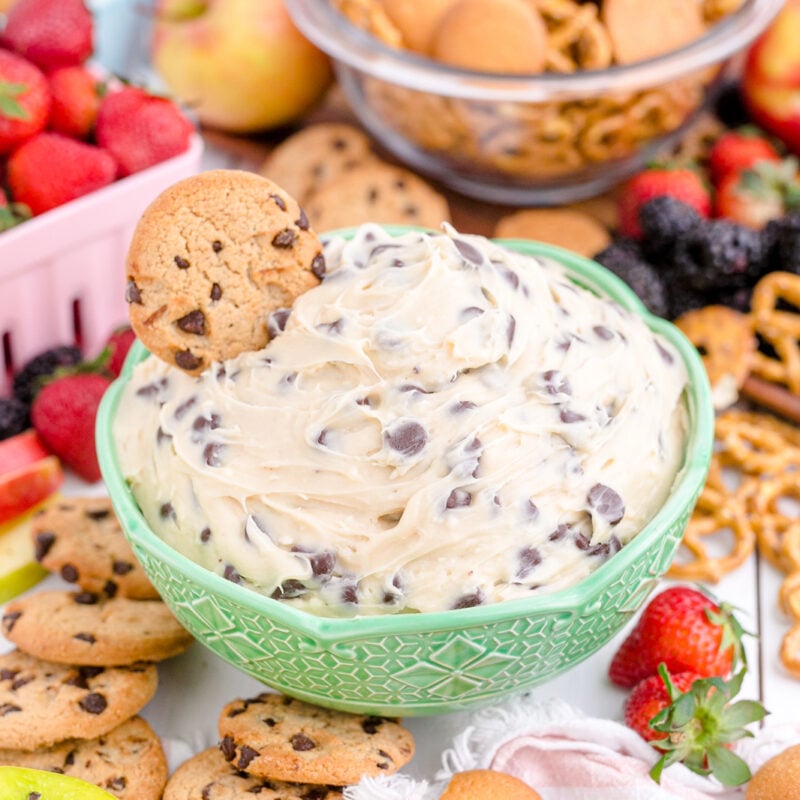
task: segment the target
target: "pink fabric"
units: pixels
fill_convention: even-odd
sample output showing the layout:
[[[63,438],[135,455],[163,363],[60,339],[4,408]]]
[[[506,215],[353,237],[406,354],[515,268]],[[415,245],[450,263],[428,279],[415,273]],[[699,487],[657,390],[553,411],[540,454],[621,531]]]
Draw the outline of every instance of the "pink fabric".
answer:
[[[544,800],[744,800],[744,789],[724,787],[712,779],[697,775],[678,763],[664,770],[661,784],[656,784],[648,774],[659,755],[639,735],[618,721],[588,717],[562,700],[538,701],[530,697],[521,697],[503,707],[491,708],[476,712],[442,755],[442,768],[431,783],[401,774],[364,779],[356,786],[344,789],[345,800],[437,800],[454,773],[474,768],[489,768],[515,775],[537,790]],[[787,747],[800,742],[800,723],[790,709],[789,719],[769,718],[753,737],[737,742],[735,749],[754,772],[767,760]]]
[[[626,727],[606,720],[583,719],[552,723],[541,727],[538,732],[520,734],[500,745],[490,759],[489,767],[517,776],[538,790],[545,800],[703,800],[740,800],[745,795],[740,789],[728,790],[696,775],[681,766],[670,767],[663,775],[661,784],[656,784],[647,773],[657,757],[651,747]]]

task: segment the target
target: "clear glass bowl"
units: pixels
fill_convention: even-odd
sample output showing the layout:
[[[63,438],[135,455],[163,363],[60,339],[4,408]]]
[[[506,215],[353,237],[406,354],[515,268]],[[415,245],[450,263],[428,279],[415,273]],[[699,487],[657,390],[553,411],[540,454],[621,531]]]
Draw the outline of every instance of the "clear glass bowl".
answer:
[[[559,248],[523,240],[502,240],[506,246],[530,255],[547,257],[563,263],[573,281],[643,317],[647,325],[673,343],[690,373],[687,390],[688,427],[683,464],[672,493],[648,524],[621,550],[575,586],[544,595],[452,611],[343,618],[317,617],[230,581],[194,563],[161,540],[147,524],[119,468],[113,432],[120,396],[135,363],[149,355],[138,342],[130,353],[121,377],[105,393],[97,419],[97,446],[102,474],[121,525],[151,581],[183,625],[203,644],[241,670],[288,695],[320,705],[353,712],[393,716],[430,715],[483,706],[542,683],[582,661],[611,639],[640,607],[670,565],[707,474],[713,440],[713,410],[707,376],[696,350],[672,323],[649,314],[627,285],[600,265]],[[398,234],[408,229],[387,225]]]
[[[333,59],[339,81],[356,115],[378,142],[411,167],[464,194],[490,202],[539,205],[561,203],[595,195],[628,176],[676,140],[713,97],[715,89],[728,75],[730,60],[762,32],[781,7],[784,0],[746,0],[738,10],[710,27],[705,35],[678,50],[640,63],[594,70],[528,76],[479,73],[451,67],[405,50],[395,49],[349,22],[328,0],[287,0],[287,7],[299,30]]]

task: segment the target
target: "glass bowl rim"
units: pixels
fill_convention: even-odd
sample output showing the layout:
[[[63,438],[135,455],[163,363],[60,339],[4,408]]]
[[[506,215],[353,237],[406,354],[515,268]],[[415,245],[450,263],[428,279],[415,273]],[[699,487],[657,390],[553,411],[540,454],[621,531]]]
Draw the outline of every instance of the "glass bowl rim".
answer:
[[[621,575],[623,571],[693,504],[706,479],[713,444],[714,412],[707,375],[697,350],[676,326],[665,319],[652,315],[626,283],[596,262],[556,246],[525,239],[496,239],[492,240],[526,255],[549,258],[560,263],[574,282],[619,303],[625,309],[642,317],[650,330],[660,334],[674,346],[687,368],[688,382],[685,392],[688,424],[684,463],[664,504],[638,534],[618,552],[576,585],[533,597],[516,599],[464,609],[401,614],[330,617],[314,615],[232,582],[194,562],[161,540],[146,522],[120,470],[112,433],[121,395],[135,365],[151,355],[137,339],[120,374],[103,396],[96,421],[97,451],[103,478],[127,539],[210,592],[219,594],[238,606],[260,614],[281,625],[331,643],[389,635],[417,634],[498,624],[529,616],[572,615]],[[422,230],[413,226],[382,225],[393,235]],[[356,227],[323,233],[323,241],[337,236],[351,237]]]
[[[533,76],[506,74],[490,74],[453,67],[405,50],[393,48],[353,24],[334,8],[330,0],[287,0],[286,7],[295,25],[313,43],[336,61],[383,81],[428,93],[479,100],[539,102],[554,99],[556,95],[581,96],[654,87],[686,74],[721,62],[746,46],[764,30],[783,5],[783,0],[746,0],[740,8],[710,27],[704,34],[681,48],[640,62],[572,73],[546,73]]]

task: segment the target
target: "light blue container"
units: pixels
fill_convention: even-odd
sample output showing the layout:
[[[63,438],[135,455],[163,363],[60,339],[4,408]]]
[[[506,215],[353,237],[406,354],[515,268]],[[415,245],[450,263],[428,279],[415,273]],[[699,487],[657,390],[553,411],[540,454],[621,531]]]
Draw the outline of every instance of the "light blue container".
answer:
[[[95,18],[95,51],[94,60],[110,72],[134,83],[149,83],[150,40],[155,4],[154,0],[86,0]]]

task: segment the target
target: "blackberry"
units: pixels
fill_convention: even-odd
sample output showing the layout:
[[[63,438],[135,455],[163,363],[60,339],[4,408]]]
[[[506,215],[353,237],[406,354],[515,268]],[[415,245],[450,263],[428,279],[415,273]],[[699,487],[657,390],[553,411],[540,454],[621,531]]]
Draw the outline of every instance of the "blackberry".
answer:
[[[753,291],[752,287],[744,287],[719,294],[713,301],[727,306],[743,313],[749,313],[751,301]]]
[[[697,271],[686,275],[693,287],[702,291],[708,291],[717,289],[730,290],[752,286],[762,273],[765,259],[764,241],[760,232],[726,219],[716,219],[702,224],[697,236],[688,249],[690,260],[699,267]]]
[[[767,253],[768,269],[787,271],[800,274],[800,213],[791,213],[782,218],[770,221],[764,229],[762,233]]]
[[[670,196],[657,197],[643,204],[639,211],[639,222],[643,233],[642,247],[646,257],[651,263],[669,265],[679,249],[694,240],[703,219],[694,208]]]
[[[677,282],[683,283],[687,289],[697,293],[705,290],[709,282],[706,277],[704,268],[697,262],[693,247],[694,242],[689,242],[678,248],[670,265],[672,274]]]
[[[728,128],[737,128],[753,123],[744,102],[738,81],[728,81],[718,92],[713,107],[715,116]]]
[[[762,274],[771,271],[776,270],[781,268],[779,262],[777,253],[778,247],[778,242],[781,220],[777,219],[773,219],[768,221],[761,231],[762,243],[762,248],[764,252],[764,262]]]
[[[599,253],[595,255],[594,259],[626,282],[652,314],[664,317],[668,312],[667,294],[664,283],[658,271],[646,261],[637,242],[630,239],[619,238]]]
[[[709,300],[701,293],[684,282],[672,282],[669,286],[669,310],[668,317],[673,320],[680,316],[685,312],[702,307],[709,304]]]
[[[60,367],[74,366],[82,361],[81,351],[75,346],[57,346],[41,353],[26,363],[13,379],[13,395],[27,406],[31,404],[39,388],[38,384],[40,379],[51,375]]]
[[[25,404],[16,398],[12,397],[10,398],[0,398],[0,440],[9,438],[26,430],[29,425],[28,408]]]

